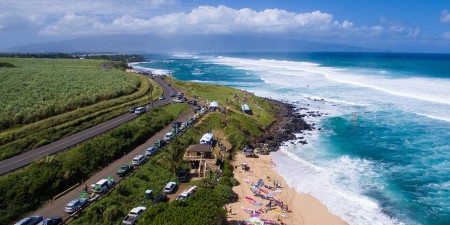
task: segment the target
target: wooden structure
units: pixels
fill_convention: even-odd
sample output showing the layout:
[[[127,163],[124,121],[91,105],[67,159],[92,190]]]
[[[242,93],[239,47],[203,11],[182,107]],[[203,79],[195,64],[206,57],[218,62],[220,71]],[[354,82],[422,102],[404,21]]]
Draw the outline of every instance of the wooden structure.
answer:
[[[208,164],[214,165],[216,158],[211,145],[201,144],[194,144],[196,145],[191,145],[187,148],[185,153],[182,159],[191,163],[192,169],[191,171],[198,175],[200,177],[206,177],[207,175],[210,171],[208,168]]]

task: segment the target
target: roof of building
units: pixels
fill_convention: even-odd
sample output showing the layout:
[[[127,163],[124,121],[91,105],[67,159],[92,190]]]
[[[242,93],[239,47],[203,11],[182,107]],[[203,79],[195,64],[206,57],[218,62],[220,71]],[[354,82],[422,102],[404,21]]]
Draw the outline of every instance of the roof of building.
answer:
[[[211,152],[212,150],[211,146],[209,145],[200,144],[196,144],[194,145],[190,145],[186,150],[186,152]]]

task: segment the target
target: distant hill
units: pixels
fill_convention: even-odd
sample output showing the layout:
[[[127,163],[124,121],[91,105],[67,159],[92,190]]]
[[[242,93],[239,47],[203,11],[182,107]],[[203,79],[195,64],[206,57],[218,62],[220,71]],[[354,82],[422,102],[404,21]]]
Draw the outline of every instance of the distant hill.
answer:
[[[177,36],[145,35],[109,35],[107,36],[99,36],[79,38],[61,41],[48,42],[19,46],[1,50],[8,52],[27,52],[31,53],[46,52],[121,52],[126,53],[130,52],[141,53],[159,53],[182,52],[191,52],[204,53],[208,52],[265,51],[298,51],[302,52],[323,51],[343,51],[347,52],[358,51],[372,51],[374,50],[344,45],[325,43],[293,39],[275,36],[252,36],[218,35]]]

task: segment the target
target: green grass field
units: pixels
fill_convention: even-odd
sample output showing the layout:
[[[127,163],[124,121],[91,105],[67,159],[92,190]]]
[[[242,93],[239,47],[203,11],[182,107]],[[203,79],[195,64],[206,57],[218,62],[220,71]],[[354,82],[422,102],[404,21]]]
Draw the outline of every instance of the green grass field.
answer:
[[[5,58],[0,58],[0,62],[4,62],[14,64],[15,68],[4,67],[0,68],[0,101],[3,105],[0,109],[0,131],[23,124],[28,124],[81,107],[90,105],[103,100],[111,99],[130,94],[137,91],[140,86],[140,81],[137,77],[116,69],[108,70],[103,70],[102,65],[107,62],[102,60],[58,59]]]

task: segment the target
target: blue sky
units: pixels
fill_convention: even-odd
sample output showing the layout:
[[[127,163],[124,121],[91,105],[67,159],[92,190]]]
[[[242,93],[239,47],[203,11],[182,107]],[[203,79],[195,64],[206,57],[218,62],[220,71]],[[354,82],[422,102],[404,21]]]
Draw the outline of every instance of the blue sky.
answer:
[[[450,52],[450,1],[434,0],[379,0],[375,1],[347,0],[332,1],[328,0],[303,0],[281,1],[253,0],[192,0],[188,1],[174,0],[22,0],[1,0],[0,5],[0,49],[40,42],[64,40],[99,35],[126,34],[191,35],[253,35],[266,35],[287,37],[296,39],[348,45],[384,50],[415,52]]]

